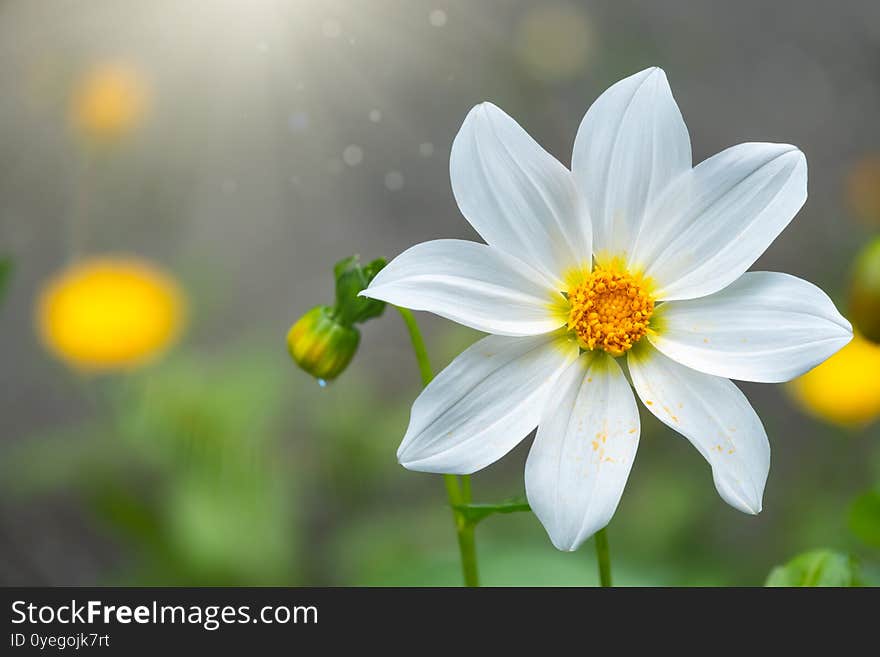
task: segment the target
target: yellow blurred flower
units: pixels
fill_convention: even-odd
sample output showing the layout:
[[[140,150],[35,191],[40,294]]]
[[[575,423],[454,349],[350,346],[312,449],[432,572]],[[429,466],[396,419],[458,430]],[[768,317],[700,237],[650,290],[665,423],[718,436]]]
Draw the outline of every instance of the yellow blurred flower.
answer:
[[[74,127],[84,136],[99,140],[111,140],[129,133],[142,119],[146,111],[148,98],[147,85],[141,76],[133,67],[118,63],[105,63],[96,67],[86,74],[78,84],[72,97],[71,116]]]
[[[49,281],[40,294],[36,308],[36,326],[45,345],[69,365],[81,370],[100,371],[131,368],[148,361],[166,348],[176,339],[184,323],[185,300],[181,290],[173,279],[151,264],[135,258],[105,256],[82,261],[71,266]]]
[[[793,397],[807,412],[828,422],[849,427],[865,426],[880,416],[880,375],[880,346],[855,333],[850,343],[826,361],[789,384],[789,389]]]
[[[848,203],[856,216],[864,223],[870,226],[880,226],[880,153],[863,157],[850,169],[846,181],[846,191]]]
[[[595,41],[594,31],[588,15],[581,9],[567,2],[553,2],[528,9],[516,28],[514,44],[516,54],[526,72],[536,79],[554,82],[569,79],[582,73],[586,66]]]

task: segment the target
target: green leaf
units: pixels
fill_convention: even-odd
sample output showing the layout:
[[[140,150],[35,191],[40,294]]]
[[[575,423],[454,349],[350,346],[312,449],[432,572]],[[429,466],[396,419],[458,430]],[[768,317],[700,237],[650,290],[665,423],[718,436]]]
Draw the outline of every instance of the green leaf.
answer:
[[[0,257],[0,301],[2,301],[6,291],[7,286],[13,270],[13,262],[11,258],[7,257]]]
[[[825,549],[820,549],[801,554],[782,566],[778,566],[771,571],[765,583],[766,587],[855,587],[860,586],[858,564],[853,556]]]
[[[356,323],[361,323],[378,316],[382,314],[386,304],[381,301],[358,296],[361,291],[365,289],[386,263],[384,259],[377,259],[364,266],[360,265],[359,258],[355,255],[339,261],[334,267],[334,273],[336,285],[336,302],[333,312],[334,319],[344,326],[349,327]]]
[[[523,496],[498,503],[480,504],[466,504],[454,505],[454,509],[460,513],[469,524],[475,524],[487,517],[494,514],[505,514],[519,512],[527,512],[532,510]]]
[[[874,490],[865,493],[856,498],[850,507],[849,518],[849,526],[854,535],[866,544],[873,547],[880,548],[880,491]]]

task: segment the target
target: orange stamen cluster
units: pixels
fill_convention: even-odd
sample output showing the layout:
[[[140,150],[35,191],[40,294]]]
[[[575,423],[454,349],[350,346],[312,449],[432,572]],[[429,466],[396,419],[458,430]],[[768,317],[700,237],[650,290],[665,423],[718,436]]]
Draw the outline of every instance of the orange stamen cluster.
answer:
[[[627,272],[597,267],[585,281],[574,286],[568,291],[569,311],[568,328],[576,333],[583,347],[590,350],[602,349],[614,355],[622,354],[647,333],[651,316],[654,310],[654,301],[646,288],[644,280]]]

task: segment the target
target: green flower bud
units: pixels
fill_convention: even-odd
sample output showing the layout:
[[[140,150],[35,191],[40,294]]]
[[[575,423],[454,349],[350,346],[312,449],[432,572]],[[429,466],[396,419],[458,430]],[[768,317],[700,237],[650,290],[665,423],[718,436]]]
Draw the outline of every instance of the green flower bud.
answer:
[[[301,317],[292,327],[287,336],[288,349],[295,362],[304,370],[318,379],[321,385],[339,376],[351,361],[358,347],[360,335],[354,324],[364,322],[381,315],[385,308],[384,302],[358,296],[385,265],[385,259],[377,259],[362,267],[356,255],[337,262],[334,269],[336,301],[334,306],[317,306]]]
[[[857,257],[853,271],[850,295],[850,309],[849,318],[857,331],[870,340],[876,343],[880,343],[880,238],[876,238],[863,249]]]
[[[359,332],[355,327],[343,325],[333,317],[333,310],[328,306],[316,306],[300,318],[291,328],[287,335],[287,344],[290,355],[302,369],[322,382],[331,381],[344,371],[356,352],[360,338]]]

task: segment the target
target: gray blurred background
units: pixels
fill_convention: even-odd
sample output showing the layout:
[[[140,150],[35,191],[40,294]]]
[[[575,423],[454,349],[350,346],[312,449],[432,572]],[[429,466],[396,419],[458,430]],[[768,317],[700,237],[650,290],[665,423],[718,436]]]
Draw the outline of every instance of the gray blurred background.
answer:
[[[392,312],[364,327],[360,351],[346,374],[324,391],[289,361],[283,343],[288,326],[310,307],[332,301],[332,263],[348,254],[391,258],[413,243],[443,237],[478,238],[455,207],[448,176],[449,145],[469,108],[486,99],[499,105],[567,166],[577,126],[589,105],[609,84],[653,64],[664,68],[690,131],[695,162],[739,141],[776,141],[796,144],[807,154],[809,202],[755,268],[787,271],[821,285],[844,309],[848,262],[880,224],[880,217],[861,216],[847,176],[880,150],[880,3],[872,0],[696,2],[364,0],[8,0],[0,3],[0,253],[13,257],[15,269],[0,314],[0,457],[5,463],[0,504],[0,581],[4,584],[457,584],[454,535],[439,478],[400,469],[394,455],[420,382],[401,322]],[[852,496],[880,478],[876,429],[844,431],[805,417],[780,386],[744,385],[770,434],[773,462],[762,514],[755,519],[730,510],[714,492],[709,469],[690,445],[646,416],[641,450],[610,532],[618,581],[627,584],[760,584],[770,567],[809,547],[847,546],[845,508]],[[46,278],[75,258],[108,252],[137,254],[158,263],[177,277],[190,299],[190,325],[180,344],[160,362],[128,376],[81,377],[50,357],[34,331],[33,302]],[[477,529],[481,566],[487,584],[582,584],[596,581],[590,549],[572,555],[555,552],[534,516],[519,514],[488,519]],[[104,61],[123,62],[137,72],[151,99],[143,117],[125,138],[95,154],[70,127],[69,101],[83,75]],[[529,439],[506,459],[474,477],[475,498],[483,501],[519,495]],[[427,314],[420,317],[436,367],[444,365],[477,335]],[[252,464],[230,483],[218,456]]]

